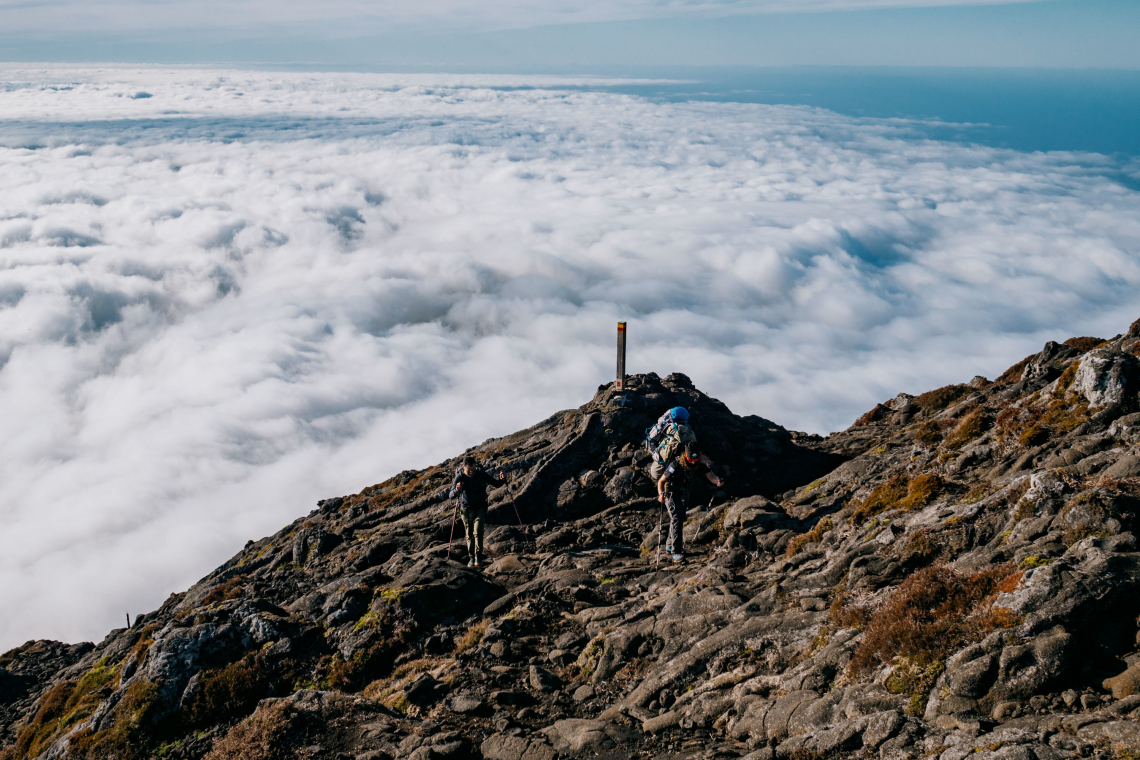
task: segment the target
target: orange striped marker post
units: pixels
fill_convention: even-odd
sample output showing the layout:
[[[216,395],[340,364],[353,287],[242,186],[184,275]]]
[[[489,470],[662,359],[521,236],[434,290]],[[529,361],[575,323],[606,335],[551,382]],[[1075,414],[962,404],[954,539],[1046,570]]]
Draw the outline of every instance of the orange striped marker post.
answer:
[[[626,340],[627,332],[626,328],[627,322],[617,322],[617,367],[616,390],[623,390],[626,376]]]

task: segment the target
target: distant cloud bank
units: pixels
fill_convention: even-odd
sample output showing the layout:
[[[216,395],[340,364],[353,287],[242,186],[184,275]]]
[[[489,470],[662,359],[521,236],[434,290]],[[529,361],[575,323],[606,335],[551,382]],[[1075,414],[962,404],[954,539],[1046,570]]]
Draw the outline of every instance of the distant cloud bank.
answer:
[[[0,74],[0,507],[5,539],[0,580],[0,651],[32,637],[92,638],[185,587],[253,538],[272,532],[323,497],[356,491],[406,468],[424,466],[583,402],[612,375],[614,322],[630,321],[630,371],[683,372],[735,410],[821,433],[844,427],[879,400],[1000,371],[1050,338],[1115,334],[1140,315],[1140,194],[1117,181],[1127,169],[1096,155],[1030,154],[928,141],[907,122],[858,120],[807,108],[728,104],[658,104],[547,79],[10,68]]]
[[[318,24],[355,33],[387,31],[391,23],[433,28],[437,31],[516,28],[551,24],[663,18],[678,16],[715,16],[762,13],[794,13],[896,8],[1003,5],[1044,1],[1038,0],[581,0],[559,3],[536,3],[531,0],[426,0],[415,3],[378,3],[373,0],[327,0],[321,4],[296,0],[254,0],[238,3],[209,0],[154,3],[134,0],[28,2],[24,0],[0,0],[0,27],[12,32],[35,30],[42,31],[122,32],[147,29],[203,28],[214,29],[272,27],[278,29],[301,24]]]

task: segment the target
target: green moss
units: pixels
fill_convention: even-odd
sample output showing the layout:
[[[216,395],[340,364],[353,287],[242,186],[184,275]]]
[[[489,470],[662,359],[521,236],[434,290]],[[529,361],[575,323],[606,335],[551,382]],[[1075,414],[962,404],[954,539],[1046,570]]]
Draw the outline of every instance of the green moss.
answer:
[[[807,486],[805,488],[802,495],[806,495],[821,486],[827,481],[827,477],[823,477],[811,483]]]
[[[1024,446],[1035,446],[1045,442],[1050,436],[1049,430],[1039,422],[1035,422],[1022,432],[1018,439],[1019,443]]]
[[[860,523],[869,518],[881,512],[894,507],[900,500],[906,496],[908,480],[904,473],[897,473],[886,481],[875,488],[853,513],[852,518],[856,523]]]
[[[111,664],[108,658],[104,658],[76,681],[67,681],[57,684],[40,698],[36,712],[27,726],[20,732],[14,745],[8,749],[8,754],[0,755],[5,760],[9,757],[35,757],[66,732],[92,715],[104,698],[103,690],[117,684],[120,670],[118,663]]]
[[[901,657],[896,659],[894,667],[884,686],[892,693],[909,696],[906,712],[911,716],[920,717],[924,715],[930,692],[933,688],[938,678],[945,669],[944,661],[939,660],[925,666],[919,664],[909,658]]]
[[[1050,560],[1039,556],[1034,555],[1026,557],[1021,561],[1020,566],[1027,569],[1041,567],[1049,564]]]
[[[71,754],[75,757],[90,760],[113,757],[122,760],[141,760],[148,757],[152,737],[147,729],[153,724],[154,712],[158,702],[159,694],[157,685],[141,679],[128,687],[112,713],[113,726],[96,734],[88,729],[73,736],[70,741]]]

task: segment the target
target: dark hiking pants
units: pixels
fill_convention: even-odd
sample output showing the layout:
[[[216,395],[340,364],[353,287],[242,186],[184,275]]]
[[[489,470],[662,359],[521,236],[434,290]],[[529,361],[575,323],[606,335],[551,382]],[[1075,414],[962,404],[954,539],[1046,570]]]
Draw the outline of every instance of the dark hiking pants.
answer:
[[[477,556],[483,557],[483,550],[484,530],[486,515],[486,507],[480,509],[460,510],[461,517],[463,522],[468,553],[469,557],[473,559]]]
[[[663,497],[669,523],[667,540],[665,546],[670,547],[674,553],[683,553],[683,526],[685,515],[684,499],[679,495],[668,490]]]

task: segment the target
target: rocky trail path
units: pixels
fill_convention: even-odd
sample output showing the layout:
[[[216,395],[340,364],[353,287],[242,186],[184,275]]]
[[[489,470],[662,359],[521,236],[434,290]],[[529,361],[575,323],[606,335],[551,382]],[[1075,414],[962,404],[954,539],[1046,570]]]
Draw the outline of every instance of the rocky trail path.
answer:
[[[265,758],[514,760],[558,757],[665,758],[1035,760],[1140,758],[1140,557],[1134,536],[1140,506],[1140,322],[1112,340],[1077,338],[1051,344],[992,381],[983,378],[880,404],[845,431],[826,438],[793,432],[760,417],[739,417],[679,375],[631,377],[623,394],[603,385],[590,403],[466,452],[512,478],[521,527],[505,487],[490,493],[489,566],[468,570],[461,540],[446,554],[453,507],[446,495],[457,461],[399,475],[357,494],[322,501],[313,512],[243,550],[193,587],[96,645],[33,641],[0,657],[0,758]],[[660,510],[640,442],[657,415],[677,404],[691,409],[702,447],[726,478],[725,489],[695,488],[685,523],[687,557],[676,565],[657,551]]]

